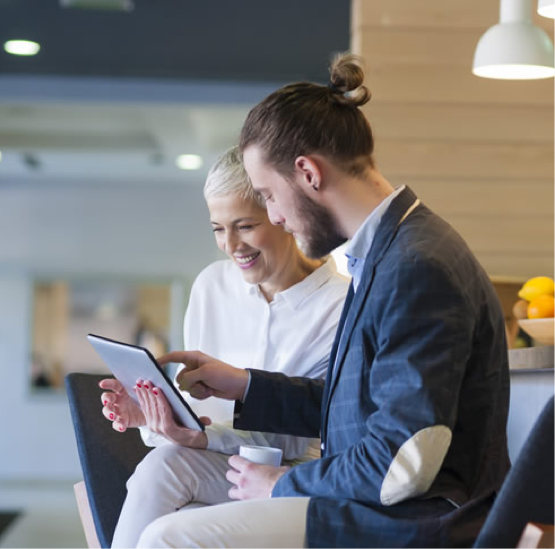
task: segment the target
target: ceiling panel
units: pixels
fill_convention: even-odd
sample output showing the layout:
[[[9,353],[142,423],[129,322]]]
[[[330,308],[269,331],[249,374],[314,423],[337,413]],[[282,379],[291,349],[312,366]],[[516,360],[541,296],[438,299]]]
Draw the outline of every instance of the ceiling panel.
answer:
[[[346,0],[281,0],[274,2],[255,0],[205,0],[192,2],[185,0],[134,0],[135,9],[129,12],[61,8],[57,0],[0,0],[0,42],[16,38],[32,39],[42,43],[42,50],[36,57],[23,59],[0,52],[0,73],[85,76],[109,76],[151,78],[274,81],[326,78],[328,58],[334,52],[349,49],[349,24],[350,2]]]

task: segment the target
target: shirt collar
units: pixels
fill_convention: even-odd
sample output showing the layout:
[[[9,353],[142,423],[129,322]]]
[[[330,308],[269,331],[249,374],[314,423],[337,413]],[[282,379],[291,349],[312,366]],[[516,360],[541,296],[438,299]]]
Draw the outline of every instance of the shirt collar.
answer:
[[[251,284],[247,282],[245,282],[245,286],[248,294],[251,295],[258,295],[262,296],[262,295],[257,284]]]
[[[322,265],[298,283],[283,291],[276,294],[275,298],[280,296],[295,310],[302,302],[306,298],[317,290],[331,278],[336,272],[335,260],[330,256]]]
[[[355,259],[361,260],[365,259],[371,247],[377,229],[382,218],[392,201],[407,187],[404,185],[397,189],[383,200],[369,215],[358,229],[346,248],[345,253],[349,260]],[[349,261],[349,265],[353,262]]]
[[[291,308],[295,309],[300,305],[303,300],[314,292],[329,280],[336,272],[335,260],[330,256],[322,265],[301,281],[286,289],[274,295],[274,302],[282,298]],[[246,283],[248,294],[257,296],[265,300],[265,299],[257,284],[252,284]]]

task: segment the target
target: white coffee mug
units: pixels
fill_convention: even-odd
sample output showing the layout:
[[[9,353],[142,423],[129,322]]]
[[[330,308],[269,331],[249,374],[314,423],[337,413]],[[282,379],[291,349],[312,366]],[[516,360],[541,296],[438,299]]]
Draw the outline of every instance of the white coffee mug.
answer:
[[[258,464],[269,465],[277,467],[281,465],[281,462],[283,453],[281,449],[277,448],[258,446],[246,446],[240,446],[239,455],[244,458],[250,461]]]

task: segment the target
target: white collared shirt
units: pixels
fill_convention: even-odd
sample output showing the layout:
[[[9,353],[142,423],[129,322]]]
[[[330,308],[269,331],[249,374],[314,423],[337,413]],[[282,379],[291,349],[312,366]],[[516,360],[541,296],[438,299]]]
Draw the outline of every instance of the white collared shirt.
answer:
[[[353,284],[355,293],[358,287],[364,267],[366,257],[370,249],[381,219],[394,199],[407,187],[404,185],[397,189],[383,200],[370,214],[356,232],[346,248],[345,253],[348,260],[347,268],[353,279]]]
[[[198,350],[235,366],[280,372],[290,376],[325,378],[332,346],[348,286],[347,279],[337,273],[334,262],[332,258],[299,283],[275,295],[272,302],[268,304],[257,285],[246,284],[238,267],[230,260],[215,262],[202,271],[193,284],[184,324],[185,347],[189,350]],[[214,398],[200,401],[187,396],[197,414],[210,417],[214,424],[207,429],[210,450],[231,454],[236,452],[240,444],[269,445],[281,447],[287,460],[297,458],[305,452],[309,440],[296,437],[232,430],[234,403]],[[160,441],[156,441],[142,429],[143,438],[147,444],[159,445]],[[319,444],[312,440],[311,448],[315,458],[319,455]]]

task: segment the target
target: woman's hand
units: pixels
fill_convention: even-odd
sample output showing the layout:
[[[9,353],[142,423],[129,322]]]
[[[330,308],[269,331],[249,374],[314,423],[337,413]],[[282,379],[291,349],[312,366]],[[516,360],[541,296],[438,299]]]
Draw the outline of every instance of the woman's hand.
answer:
[[[162,435],[175,444],[191,448],[206,449],[208,444],[207,436],[204,432],[184,427],[175,421],[171,407],[161,390],[148,381],[138,380],[135,389],[143,413],[145,418],[147,427],[152,431]],[[211,421],[206,417],[201,417],[200,420],[205,425],[210,425]]]
[[[187,391],[194,397],[202,400],[212,396],[229,400],[242,400],[249,380],[249,374],[246,370],[234,367],[198,351],[177,351],[165,355],[157,360],[160,365],[171,362],[184,364],[185,368],[177,375],[176,380],[181,390]]]
[[[105,417],[112,422],[113,429],[120,432],[124,432],[129,428],[138,427],[146,424],[145,417],[138,404],[132,399],[119,381],[113,378],[110,378],[99,381],[99,387],[109,392],[102,393],[101,399],[104,406],[102,412]]]

